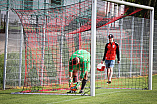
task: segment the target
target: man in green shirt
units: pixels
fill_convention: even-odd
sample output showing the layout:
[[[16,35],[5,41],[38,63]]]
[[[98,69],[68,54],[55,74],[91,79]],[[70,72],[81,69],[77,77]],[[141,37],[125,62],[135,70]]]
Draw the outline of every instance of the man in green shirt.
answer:
[[[82,72],[80,74],[79,82],[80,81],[82,81],[82,84],[81,89],[79,93],[83,93],[85,91],[83,91],[87,81],[88,77],[88,72],[90,72],[90,53],[88,51],[84,50],[78,50],[72,54],[69,61],[69,87],[71,83],[74,82],[74,83],[78,82],[78,76],[77,78],[78,74],[78,71]],[[70,93],[72,93],[72,91],[67,92]],[[73,78],[73,82],[72,80]]]

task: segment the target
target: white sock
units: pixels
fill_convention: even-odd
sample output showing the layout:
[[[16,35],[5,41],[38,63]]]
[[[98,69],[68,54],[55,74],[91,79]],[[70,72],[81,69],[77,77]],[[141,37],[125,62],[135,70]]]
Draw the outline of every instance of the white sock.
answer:
[[[111,77],[110,76],[109,81],[111,81]]]

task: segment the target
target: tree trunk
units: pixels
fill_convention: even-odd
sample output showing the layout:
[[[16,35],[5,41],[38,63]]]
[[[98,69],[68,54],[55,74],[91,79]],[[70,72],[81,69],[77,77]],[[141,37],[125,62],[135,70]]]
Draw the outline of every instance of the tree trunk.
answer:
[[[152,6],[155,7],[156,5],[156,0],[152,0]]]

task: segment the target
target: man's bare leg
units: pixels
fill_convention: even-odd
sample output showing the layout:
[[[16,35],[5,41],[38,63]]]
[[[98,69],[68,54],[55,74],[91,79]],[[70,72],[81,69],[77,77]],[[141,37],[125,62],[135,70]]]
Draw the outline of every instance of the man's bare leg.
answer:
[[[110,74],[109,81],[111,81],[113,73],[113,68],[110,68]]]

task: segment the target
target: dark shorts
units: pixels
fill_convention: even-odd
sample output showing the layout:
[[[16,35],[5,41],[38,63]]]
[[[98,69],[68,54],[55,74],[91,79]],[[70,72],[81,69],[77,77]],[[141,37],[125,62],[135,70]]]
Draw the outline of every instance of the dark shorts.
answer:
[[[106,68],[113,68],[115,63],[115,60],[105,60]]]

